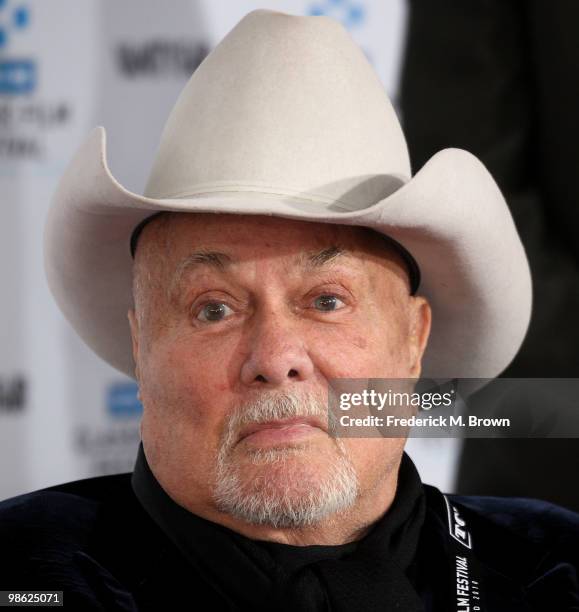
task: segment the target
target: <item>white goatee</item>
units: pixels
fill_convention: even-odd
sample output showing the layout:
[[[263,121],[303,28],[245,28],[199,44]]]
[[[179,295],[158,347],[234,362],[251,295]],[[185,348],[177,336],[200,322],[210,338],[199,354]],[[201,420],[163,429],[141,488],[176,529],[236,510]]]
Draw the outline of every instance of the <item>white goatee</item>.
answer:
[[[250,465],[261,466],[260,476],[244,477],[243,472],[248,466],[242,467],[240,457],[234,458],[233,453],[241,428],[249,424],[307,416],[320,416],[328,418],[328,409],[317,397],[287,392],[263,395],[256,401],[240,406],[232,413],[227,422],[217,458],[214,500],[219,510],[253,524],[268,525],[277,528],[300,528],[312,526],[334,514],[351,508],[357,500],[359,486],[357,475],[343,442],[338,438],[331,438],[335,445],[335,456],[330,458],[324,454],[323,473],[314,473],[306,467],[310,452],[315,446],[308,442],[283,447],[245,449]],[[317,457],[313,455],[311,459],[315,461]],[[332,418],[329,425],[333,427]]]

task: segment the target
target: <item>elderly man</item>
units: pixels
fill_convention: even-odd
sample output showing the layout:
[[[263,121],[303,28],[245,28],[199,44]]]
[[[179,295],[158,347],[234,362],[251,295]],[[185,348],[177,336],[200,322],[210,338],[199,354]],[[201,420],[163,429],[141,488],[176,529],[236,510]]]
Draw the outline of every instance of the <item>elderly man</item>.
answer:
[[[525,254],[501,194],[481,162],[461,150],[444,150],[410,179],[405,141],[390,103],[365,58],[340,25],[325,17],[296,17],[264,10],[248,14],[204,61],[185,88],[167,122],[145,197],[129,192],[114,179],[106,164],[103,129],[93,130],[64,175],[46,223],[46,270],[50,288],[68,320],[97,355],[137,380],[144,410],[135,472],[68,483],[0,503],[1,588],[62,591],[65,604],[85,610],[431,610],[444,611],[577,609],[578,516],[539,501],[448,496],[422,482],[404,448],[405,437],[336,437],[329,409],[330,381],[344,379],[417,379],[421,376],[492,378],[505,368],[520,346],[530,315],[530,281]]]

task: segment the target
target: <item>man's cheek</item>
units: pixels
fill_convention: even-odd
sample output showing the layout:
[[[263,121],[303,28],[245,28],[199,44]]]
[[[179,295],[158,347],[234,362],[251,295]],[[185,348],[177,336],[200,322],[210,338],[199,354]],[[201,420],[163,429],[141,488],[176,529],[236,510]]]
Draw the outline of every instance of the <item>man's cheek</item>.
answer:
[[[357,334],[353,334],[351,338],[351,346],[352,346],[364,352],[368,347],[368,339],[365,335]]]

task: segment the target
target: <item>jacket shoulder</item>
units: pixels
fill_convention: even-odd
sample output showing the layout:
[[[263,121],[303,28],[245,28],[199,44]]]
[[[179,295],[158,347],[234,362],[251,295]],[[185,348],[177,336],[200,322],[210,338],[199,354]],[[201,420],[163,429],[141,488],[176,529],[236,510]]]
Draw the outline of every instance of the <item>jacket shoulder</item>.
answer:
[[[214,591],[201,575],[192,570],[187,560],[174,544],[154,522],[142,506],[132,490],[131,473],[93,478],[66,483],[10,498],[0,503],[0,589],[21,590],[63,590],[70,609],[87,610],[125,610],[150,609],[178,609],[184,597],[190,597],[192,592],[206,592],[215,597]]]
[[[90,540],[93,527],[102,513],[103,506],[107,504],[123,504],[123,500],[127,500],[132,492],[129,473],[117,475],[89,478],[49,487],[13,497],[0,502],[0,543],[5,554],[18,551],[18,555],[33,555],[40,550],[52,547],[63,549],[69,547],[82,547]]]
[[[434,487],[425,485],[427,497],[427,520],[438,540],[428,540],[425,555],[427,559],[440,538],[449,543],[467,557],[470,570],[480,575],[481,584],[485,585],[488,609],[511,609],[507,602],[526,603],[525,610],[574,609],[579,599],[578,581],[579,569],[579,514],[554,504],[536,499],[515,497],[444,495]]]
[[[473,519],[484,519],[485,523],[494,525],[512,532],[536,544],[547,544],[576,545],[579,541],[579,514],[555,504],[538,499],[514,497],[448,495],[448,500],[467,510]]]
[[[5,530],[7,525],[14,527],[20,523],[29,524],[30,519],[43,519],[56,522],[59,518],[67,521],[79,513],[83,514],[104,501],[120,494],[125,493],[130,486],[130,473],[116,475],[95,477],[59,484],[9,498],[0,502],[0,530]]]

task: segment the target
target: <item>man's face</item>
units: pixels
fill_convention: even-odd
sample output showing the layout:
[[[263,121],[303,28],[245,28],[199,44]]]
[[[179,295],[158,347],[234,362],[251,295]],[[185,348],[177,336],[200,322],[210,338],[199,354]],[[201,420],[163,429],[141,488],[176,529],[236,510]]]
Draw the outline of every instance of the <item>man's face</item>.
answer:
[[[327,433],[327,381],[336,378],[416,378],[430,325],[430,310],[423,298],[410,296],[405,266],[378,235],[365,229],[260,216],[173,213],[153,219],[141,233],[135,261],[135,312],[129,311],[137,376],[144,408],[141,432],[147,460],[159,482],[175,501],[194,512],[234,526],[235,521],[289,528],[310,525],[380,498],[380,491],[395,479],[404,439],[338,439]]]

